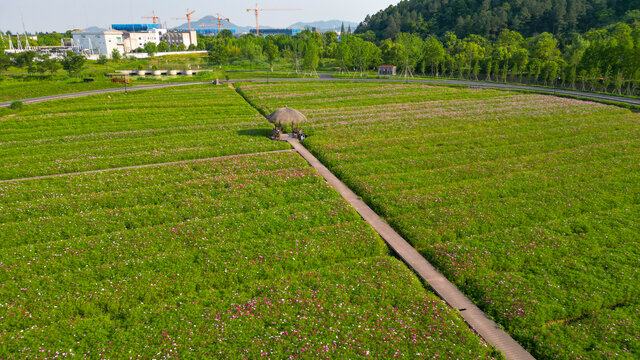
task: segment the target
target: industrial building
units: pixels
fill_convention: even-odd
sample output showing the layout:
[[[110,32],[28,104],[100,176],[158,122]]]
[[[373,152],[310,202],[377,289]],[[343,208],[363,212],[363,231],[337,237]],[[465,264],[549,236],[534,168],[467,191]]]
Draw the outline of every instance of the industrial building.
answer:
[[[174,44],[178,46],[184,44],[187,48],[191,45],[197,46],[197,36],[196,31],[171,31],[161,28],[159,24],[112,24],[112,29],[102,32],[89,32],[77,31],[73,33],[73,44],[83,52],[92,55],[105,55],[110,58],[116,48],[122,55],[144,47],[148,43],[153,43],[157,45],[164,40],[169,46]]]
[[[73,45],[90,54],[96,54],[107,55],[109,58],[115,49],[124,54],[125,50],[123,40],[123,32],[116,30],[109,30],[102,32],[87,32],[79,31],[73,32]]]
[[[283,35],[294,36],[304,30],[300,29],[266,29],[260,28],[260,35],[265,36],[265,37],[269,35]],[[255,28],[251,29],[250,28],[250,33],[255,35],[257,32]]]
[[[125,52],[130,52],[134,50],[139,48],[143,48],[148,43],[153,43],[157,45],[159,44],[163,35],[167,33],[167,29],[153,29],[152,31],[146,32],[124,32],[124,46]]]
[[[169,46],[174,45],[178,46],[184,44],[187,48],[191,45],[197,46],[197,34],[195,30],[191,30],[189,31],[169,31],[163,34],[160,40],[166,42]]]

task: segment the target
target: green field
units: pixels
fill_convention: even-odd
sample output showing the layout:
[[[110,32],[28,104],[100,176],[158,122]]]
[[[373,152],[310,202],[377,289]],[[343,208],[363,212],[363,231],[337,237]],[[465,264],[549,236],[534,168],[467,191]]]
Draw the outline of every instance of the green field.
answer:
[[[194,86],[120,94],[98,95],[79,99],[71,99],[25,106],[24,110],[14,114],[8,109],[0,109],[0,179],[35,176],[163,162],[286,149],[290,145],[269,141],[266,136],[271,132],[268,123],[236,93],[227,87],[207,85]]]
[[[569,359],[614,357],[631,359],[640,357],[640,267],[640,115],[621,108],[547,96],[518,94],[498,91],[395,84],[293,84],[247,85],[239,89],[264,114],[285,105],[302,110],[311,120],[303,129],[310,135],[304,145],[364,199],[427,258],[536,357]]]
[[[98,96],[30,105],[16,114],[4,109],[0,126],[3,165],[3,179],[144,164],[154,166],[0,183],[0,359],[72,357],[99,358],[364,358],[377,357],[487,359],[501,356],[472,332],[456,312],[430,292],[404,264],[390,256],[386,245],[367,223],[295,152],[249,155],[162,165],[158,162],[289,149],[289,144],[267,141],[269,125],[237,93],[225,87],[197,86],[185,88],[144,91],[131,95]]]

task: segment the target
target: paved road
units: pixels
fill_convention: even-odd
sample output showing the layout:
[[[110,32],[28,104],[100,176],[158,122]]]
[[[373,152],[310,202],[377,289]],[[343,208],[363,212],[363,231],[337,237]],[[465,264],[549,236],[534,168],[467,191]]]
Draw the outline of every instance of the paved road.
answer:
[[[288,141],[300,155],[308,161],[310,165],[316,169],[329,185],[335,188],[345,200],[349,202],[364,219],[368,223],[374,228],[387,243],[424,281],[428,283],[435,292],[453,308],[458,310],[466,322],[485,340],[504,354],[508,360],[534,360],[532,356],[495,323],[454,285],[439,272],[419,253],[350,189],[316,158],[296,139],[289,139]]]
[[[618,102],[631,105],[640,106],[640,99],[630,98],[621,96],[609,95],[569,90],[545,88],[532,86],[470,81],[458,80],[444,80],[440,81],[432,80],[415,80],[407,80],[408,83],[438,84],[461,85],[478,88],[492,88],[508,90],[520,90],[540,92],[556,95],[565,95],[574,96],[597,101],[609,101]],[[335,81],[358,82],[406,82],[402,80],[376,79],[343,79],[333,78],[331,74],[321,73],[319,78],[301,78],[269,79],[270,82],[318,82]],[[123,92],[124,88],[111,88],[113,89],[97,90],[84,92],[47,96],[20,100],[25,104],[35,103],[60,99],[80,97],[99,94]],[[153,89],[200,84],[206,84],[210,82],[186,82],[184,83],[158,84],[130,87],[126,90],[131,91]],[[243,80],[231,80],[231,82],[266,82],[268,79],[245,79]],[[1,102],[0,107],[8,107],[12,102]]]
[[[623,103],[638,106],[640,106],[640,99],[625,97],[623,96],[609,95],[571,90],[557,89],[532,86],[522,85],[516,85],[486,82],[476,81],[454,80],[439,80],[415,79],[411,80],[383,79],[362,79],[354,78],[344,79],[331,77],[330,74],[320,74],[320,78],[316,79],[309,78],[287,79],[271,79],[270,82],[285,82],[289,81],[300,82],[312,82],[317,81],[321,82],[330,81],[363,82],[385,82],[416,83],[440,85],[444,84],[451,85],[461,85],[476,88],[491,88],[507,90],[517,90],[532,91],[556,95],[566,95],[599,101],[609,101]],[[266,82],[266,79],[251,79],[249,80],[232,80],[235,82]]]
[[[19,100],[25,104],[29,104],[61,99],[82,97],[92,95],[110,93],[124,92],[124,88],[112,88],[108,89],[105,89],[82,92],[53,95]],[[137,86],[127,87],[127,91],[133,91],[154,89],[189,85],[211,83],[209,82],[189,82],[185,83],[156,84]],[[1,102],[0,107],[8,107],[13,101]]]

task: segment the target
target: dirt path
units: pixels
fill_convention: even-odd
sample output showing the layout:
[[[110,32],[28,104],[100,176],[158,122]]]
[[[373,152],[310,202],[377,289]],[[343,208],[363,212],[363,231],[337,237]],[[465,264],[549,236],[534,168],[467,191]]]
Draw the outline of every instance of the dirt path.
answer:
[[[503,353],[507,359],[518,360],[529,360],[534,358],[494,322],[439,272],[406,241],[351,190],[332,173],[302,145],[295,139],[287,140],[301,156],[324,177],[328,184],[336,189],[380,235],[397,254],[425,281],[431,286],[436,293],[452,307],[458,310],[466,322],[485,340]]]
[[[206,158],[160,163],[148,164],[125,167],[112,168],[93,170],[78,172],[47,175],[23,178],[0,180],[0,184],[5,183],[24,181],[70,176],[79,175],[100,173],[123,170],[137,169],[163,166],[184,164],[191,163],[208,161],[252,156],[264,154],[272,154],[296,151],[292,149],[287,150],[281,150],[252,153]]]

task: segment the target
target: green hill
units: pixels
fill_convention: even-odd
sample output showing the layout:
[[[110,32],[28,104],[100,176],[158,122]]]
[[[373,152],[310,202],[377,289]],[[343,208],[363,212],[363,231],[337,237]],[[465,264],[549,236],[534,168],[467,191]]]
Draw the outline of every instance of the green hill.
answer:
[[[573,31],[584,32],[592,28],[599,28],[619,21],[640,19],[640,0],[461,0],[405,0],[394,6],[390,6],[372,16],[367,16],[357,29],[356,33],[374,32],[377,39],[393,38],[398,32],[410,32],[424,35],[431,34],[442,35],[451,30],[459,36],[465,36],[471,33],[493,38],[504,28],[517,31],[526,37],[545,32],[559,34]]]

